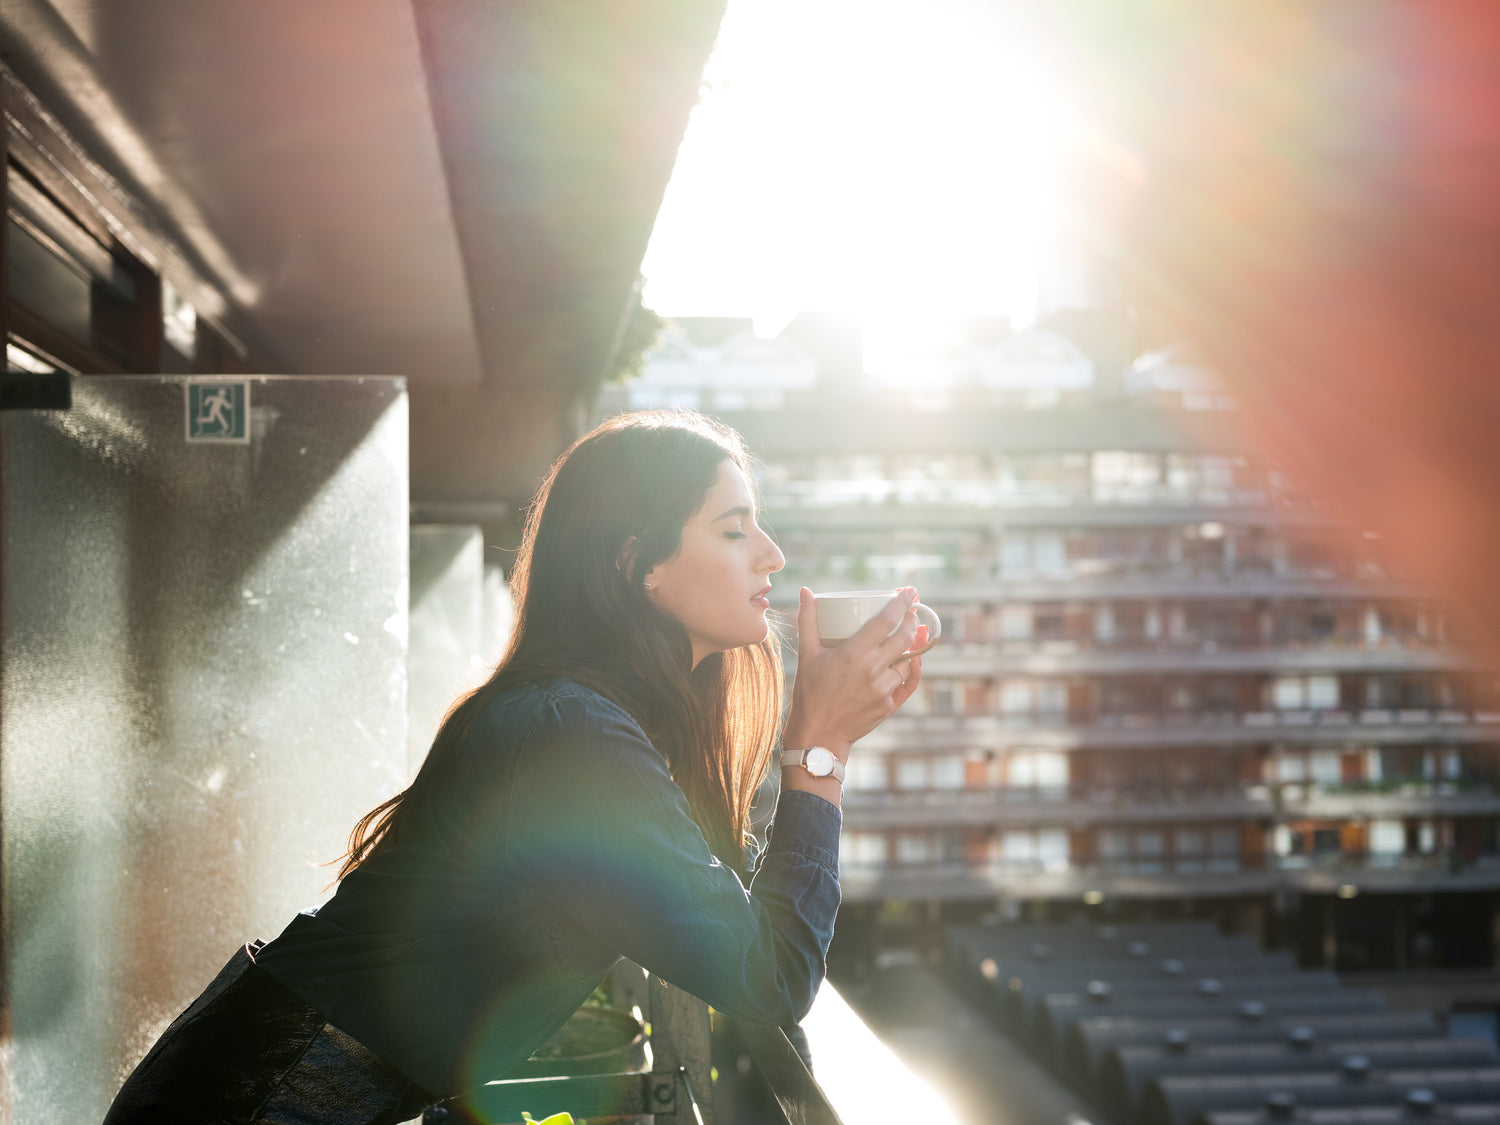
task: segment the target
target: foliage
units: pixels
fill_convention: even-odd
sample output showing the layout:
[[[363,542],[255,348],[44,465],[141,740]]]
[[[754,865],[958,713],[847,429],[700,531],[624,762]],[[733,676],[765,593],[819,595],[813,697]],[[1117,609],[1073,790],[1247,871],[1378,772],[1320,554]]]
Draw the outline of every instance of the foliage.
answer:
[[[643,366],[645,354],[656,344],[663,325],[661,317],[654,311],[646,307],[642,300],[639,284],[633,291],[630,305],[625,314],[605,378],[606,383],[623,383],[639,375]]]

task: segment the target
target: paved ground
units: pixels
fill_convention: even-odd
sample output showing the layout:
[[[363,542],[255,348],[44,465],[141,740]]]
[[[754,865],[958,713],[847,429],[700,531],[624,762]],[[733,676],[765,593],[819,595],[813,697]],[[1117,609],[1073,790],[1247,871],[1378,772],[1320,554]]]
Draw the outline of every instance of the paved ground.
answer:
[[[925,966],[912,965],[878,971],[863,985],[842,981],[835,982],[851,1005],[908,1066],[947,1096],[962,1125],[1101,1125],[1091,1109],[1013,1041],[992,1028],[982,1016],[972,1010]]]

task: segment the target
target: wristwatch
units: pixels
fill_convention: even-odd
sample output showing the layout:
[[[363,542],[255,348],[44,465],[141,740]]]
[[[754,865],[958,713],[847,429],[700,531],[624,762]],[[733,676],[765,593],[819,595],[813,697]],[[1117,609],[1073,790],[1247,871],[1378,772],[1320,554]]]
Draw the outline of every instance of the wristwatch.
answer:
[[[813,745],[802,749],[790,749],[783,752],[780,761],[781,767],[802,766],[814,777],[831,777],[842,785],[846,775],[846,768],[844,763],[838,760],[832,751],[824,746]]]

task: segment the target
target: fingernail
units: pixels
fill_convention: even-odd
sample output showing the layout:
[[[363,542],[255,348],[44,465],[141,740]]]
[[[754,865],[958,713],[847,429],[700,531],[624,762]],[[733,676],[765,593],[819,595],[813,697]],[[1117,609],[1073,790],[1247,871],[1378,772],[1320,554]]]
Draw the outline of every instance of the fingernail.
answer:
[[[916,589],[912,587],[908,587],[903,591],[903,595],[908,603],[915,603],[918,599],[918,593]]]

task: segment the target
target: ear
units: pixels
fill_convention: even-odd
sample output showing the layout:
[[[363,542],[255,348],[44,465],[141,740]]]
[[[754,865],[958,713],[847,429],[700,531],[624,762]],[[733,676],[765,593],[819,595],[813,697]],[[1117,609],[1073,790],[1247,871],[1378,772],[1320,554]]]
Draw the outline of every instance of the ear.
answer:
[[[633,584],[637,579],[634,572],[639,555],[640,543],[638,537],[631,535],[625,542],[617,558],[617,568],[628,584]]]

